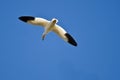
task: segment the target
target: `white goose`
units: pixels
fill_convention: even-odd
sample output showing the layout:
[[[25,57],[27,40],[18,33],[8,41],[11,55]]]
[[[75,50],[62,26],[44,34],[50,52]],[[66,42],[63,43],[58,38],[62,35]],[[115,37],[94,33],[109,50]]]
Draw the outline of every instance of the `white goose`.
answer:
[[[62,39],[71,44],[75,46],[77,46],[77,43],[76,42],[69,33],[66,32],[63,28],[56,24],[58,21],[58,20],[54,18],[50,21],[47,20],[42,18],[29,16],[22,16],[20,17],[19,18],[19,19],[27,23],[29,23],[35,25],[43,26],[45,29],[45,30],[42,36],[42,40],[44,40],[45,36],[51,31],[52,31],[58,34]]]

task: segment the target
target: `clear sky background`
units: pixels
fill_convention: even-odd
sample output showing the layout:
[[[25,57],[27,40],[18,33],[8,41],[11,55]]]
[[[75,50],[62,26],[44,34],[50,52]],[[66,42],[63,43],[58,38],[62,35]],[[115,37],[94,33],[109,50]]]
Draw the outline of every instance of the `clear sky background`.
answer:
[[[0,3],[0,80],[120,80],[120,0],[1,0]],[[75,47],[65,42],[55,34],[52,32],[47,35],[44,41],[41,40],[41,36],[44,30],[43,28],[24,23],[17,18],[20,16],[35,16],[45,18],[49,20],[55,17],[59,20],[58,24],[68,31],[76,40],[79,46]]]

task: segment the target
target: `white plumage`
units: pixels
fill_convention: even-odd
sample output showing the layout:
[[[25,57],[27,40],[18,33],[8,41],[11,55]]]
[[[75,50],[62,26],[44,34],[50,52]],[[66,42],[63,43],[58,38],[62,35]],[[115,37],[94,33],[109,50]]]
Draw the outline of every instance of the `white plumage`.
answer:
[[[19,19],[25,22],[35,25],[41,26],[45,28],[45,32],[44,30],[42,37],[43,41],[45,37],[50,31],[52,31],[59,35],[62,39],[71,44],[75,46],[77,46],[77,43],[76,42],[71,35],[64,30],[61,26],[57,25],[58,20],[54,18],[50,21],[49,21],[45,19],[36,17],[28,16],[23,16],[19,17]]]

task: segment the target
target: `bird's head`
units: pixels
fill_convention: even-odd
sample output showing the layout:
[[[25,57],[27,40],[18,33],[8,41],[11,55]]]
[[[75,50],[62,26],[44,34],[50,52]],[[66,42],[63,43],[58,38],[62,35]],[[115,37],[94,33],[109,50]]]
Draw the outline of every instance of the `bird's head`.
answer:
[[[55,17],[54,19],[53,17],[52,22],[57,23],[58,21]]]

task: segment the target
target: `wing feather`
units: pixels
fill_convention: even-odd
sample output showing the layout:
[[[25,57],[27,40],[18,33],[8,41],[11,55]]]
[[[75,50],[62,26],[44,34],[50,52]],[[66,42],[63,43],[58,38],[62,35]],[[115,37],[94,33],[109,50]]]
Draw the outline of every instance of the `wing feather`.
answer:
[[[37,25],[45,27],[50,21],[47,20],[43,18],[34,17],[30,16],[22,16],[18,18],[24,22],[29,23],[35,25]]]
[[[58,33],[58,37],[59,36],[64,40],[69,43],[75,46],[77,46],[77,43],[76,42],[70,34],[66,32],[63,28],[58,25],[55,25],[53,29],[53,30],[57,35]]]
[[[42,18],[36,18],[33,20],[29,20],[28,23],[35,25],[40,25],[38,26],[46,27],[46,26],[50,21],[47,20]]]

